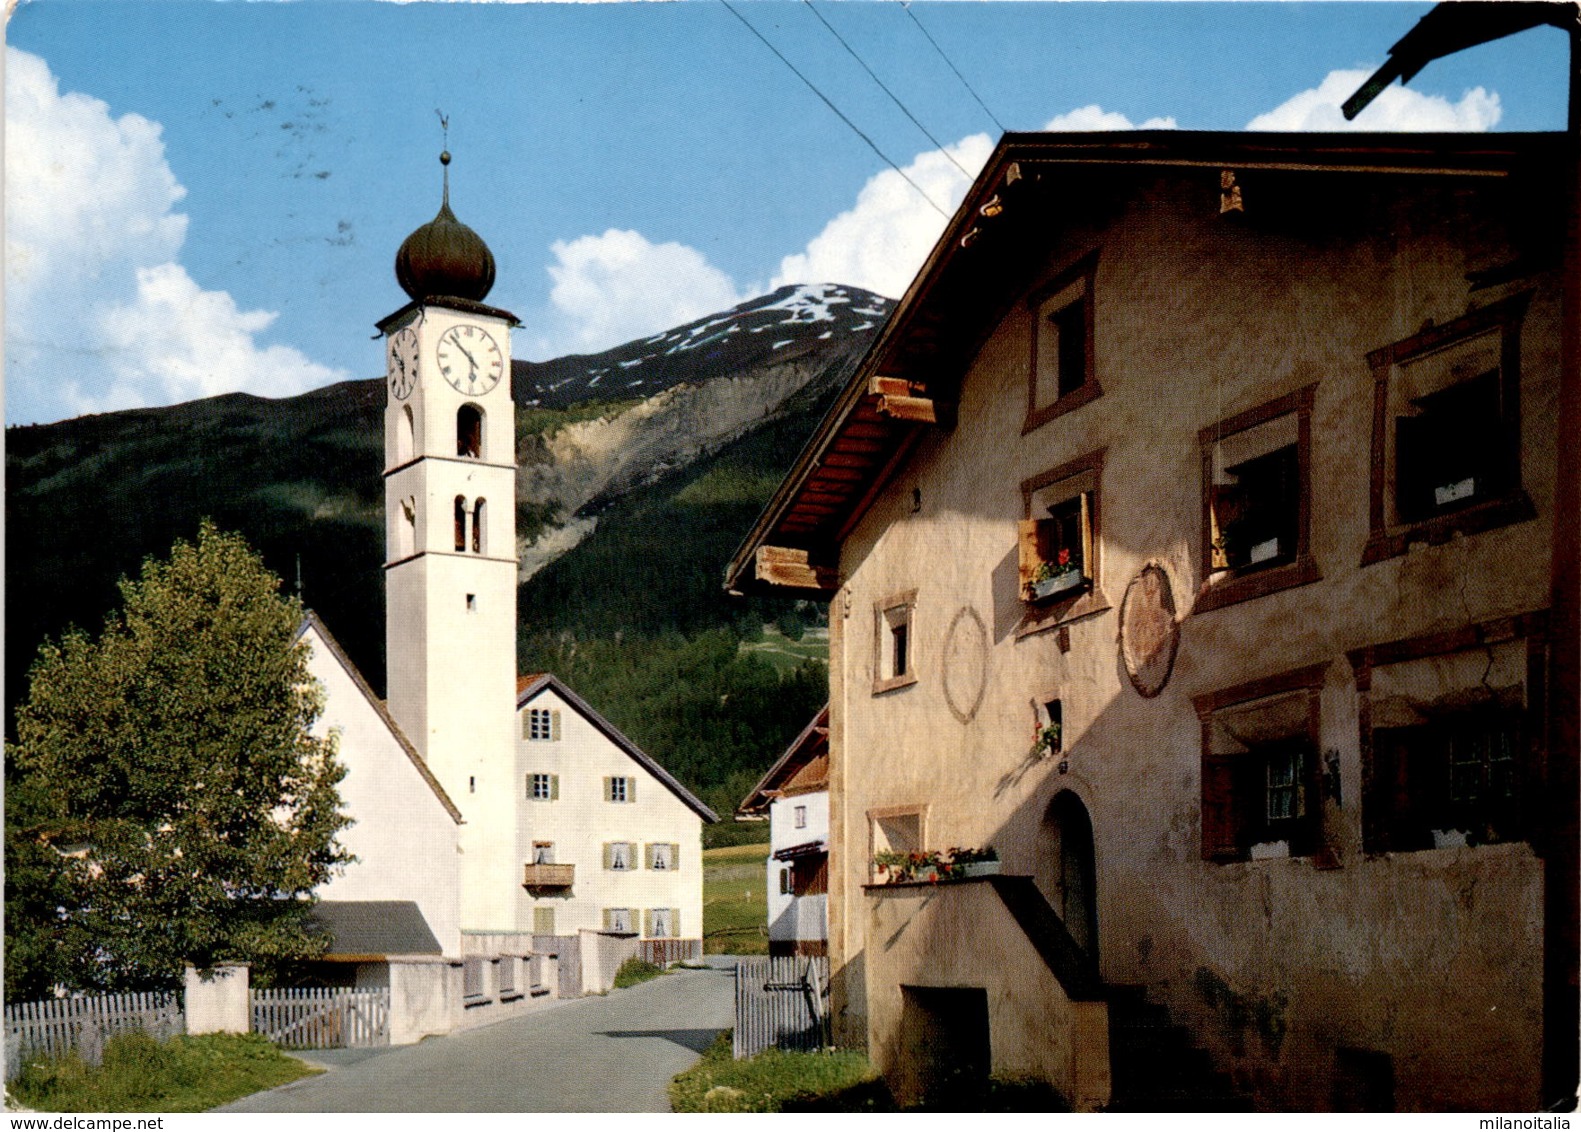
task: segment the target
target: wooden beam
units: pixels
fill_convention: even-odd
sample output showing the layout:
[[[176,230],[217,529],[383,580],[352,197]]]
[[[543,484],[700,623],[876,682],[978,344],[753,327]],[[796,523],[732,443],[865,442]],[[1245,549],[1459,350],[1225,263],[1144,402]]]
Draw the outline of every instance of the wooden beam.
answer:
[[[895,419],[928,424],[938,424],[939,420],[933,400],[922,397],[885,394],[879,397],[878,411],[885,416]]]
[[[838,572],[826,567],[813,565],[809,560],[809,551],[797,548],[788,548],[760,545],[756,551],[755,560],[756,578],[765,583],[800,589],[810,589],[832,594],[838,589]]]

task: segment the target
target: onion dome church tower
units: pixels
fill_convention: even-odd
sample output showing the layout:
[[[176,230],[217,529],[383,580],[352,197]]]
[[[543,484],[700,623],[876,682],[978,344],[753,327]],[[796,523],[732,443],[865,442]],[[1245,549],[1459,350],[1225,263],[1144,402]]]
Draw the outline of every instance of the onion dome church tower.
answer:
[[[514,409],[510,385],[510,331],[519,322],[511,313],[483,304],[495,280],[495,259],[484,241],[451,212],[446,151],[443,200],[437,216],[408,235],[396,255],[395,274],[410,302],[376,324],[386,339],[387,405],[385,414],[386,612],[387,697],[389,711],[463,813],[461,923],[469,931],[515,930],[517,867],[525,858],[517,844],[515,742],[517,565],[515,527]]]

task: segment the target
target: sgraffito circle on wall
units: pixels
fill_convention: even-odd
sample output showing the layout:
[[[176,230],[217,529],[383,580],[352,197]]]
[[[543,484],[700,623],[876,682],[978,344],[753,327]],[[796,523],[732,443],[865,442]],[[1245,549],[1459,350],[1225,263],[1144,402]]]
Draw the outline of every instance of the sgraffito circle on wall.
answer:
[[[1170,678],[1179,643],[1179,627],[1169,577],[1162,567],[1150,562],[1128,585],[1120,612],[1121,655],[1129,678],[1136,691],[1145,698],[1155,697],[1162,691]]]
[[[943,683],[946,700],[953,715],[962,723],[969,723],[978,711],[986,688],[988,663],[988,635],[982,619],[973,607],[965,606],[960,609],[951,621],[946,637],[943,656]]]

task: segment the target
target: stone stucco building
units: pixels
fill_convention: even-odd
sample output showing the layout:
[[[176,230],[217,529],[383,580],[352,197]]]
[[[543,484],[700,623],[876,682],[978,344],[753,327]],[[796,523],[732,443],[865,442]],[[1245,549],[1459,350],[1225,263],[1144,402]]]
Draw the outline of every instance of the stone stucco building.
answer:
[[[731,588],[815,595],[830,603],[830,941],[837,1035],[865,1048],[905,1096],[942,1063],[1051,1081],[1079,1106],[1192,1104],[1190,1089],[1149,1093],[1135,1074],[1135,1013],[1164,1007],[1217,1069],[1220,1097],[1271,1109],[1536,1109],[1545,1053],[1575,988],[1544,969],[1544,949],[1573,949],[1573,927],[1545,914],[1556,886],[1576,883],[1553,839],[1572,823],[1545,748],[1560,355],[1561,139],[1558,135],[1267,135],[1128,132],[1005,136],[921,272],[729,567]],[[876,850],[996,847],[1005,876],[945,885],[877,884]]]

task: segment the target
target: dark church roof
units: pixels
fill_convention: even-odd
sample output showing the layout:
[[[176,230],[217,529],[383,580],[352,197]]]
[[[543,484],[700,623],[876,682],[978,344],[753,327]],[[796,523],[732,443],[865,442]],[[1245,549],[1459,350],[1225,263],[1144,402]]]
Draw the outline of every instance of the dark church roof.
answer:
[[[479,235],[457,219],[449,206],[448,169],[450,154],[446,150],[439,160],[446,167],[442,205],[435,218],[412,232],[401,245],[394,264],[397,281],[412,299],[419,302],[434,298],[450,297],[479,302],[487,296],[495,281],[496,267],[491,251]]]
[[[414,901],[319,901],[310,916],[314,928],[329,933],[331,941],[324,959],[332,961],[371,961],[395,955],[440,955],[443,949]]]

